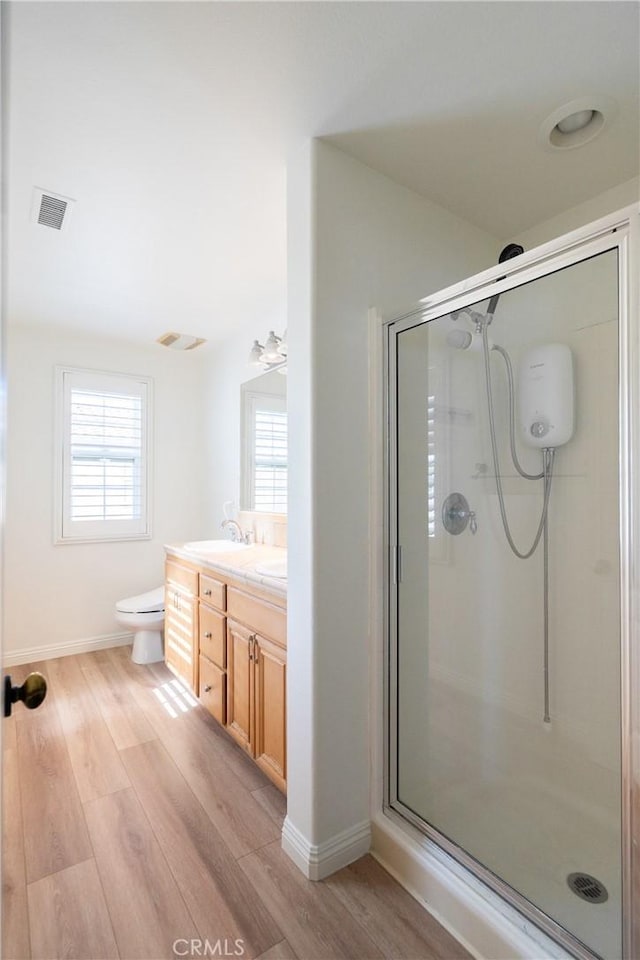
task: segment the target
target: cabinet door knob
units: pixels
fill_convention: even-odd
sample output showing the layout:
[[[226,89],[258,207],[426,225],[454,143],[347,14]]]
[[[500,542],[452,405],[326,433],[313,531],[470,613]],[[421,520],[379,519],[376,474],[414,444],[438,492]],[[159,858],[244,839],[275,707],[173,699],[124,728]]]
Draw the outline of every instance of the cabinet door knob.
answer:
[[[211,589],[205,589],[204,591],[204,595],[208,597],[209,597],[213,594],[212,593]]]
[[[204,688],[204,691],[205,693],[211,691],[212,688],[210,684],[206,684]]]
[[[212,633],[210,632],[205,632],[204,635],[205,639],[211,639],[212,637]]]

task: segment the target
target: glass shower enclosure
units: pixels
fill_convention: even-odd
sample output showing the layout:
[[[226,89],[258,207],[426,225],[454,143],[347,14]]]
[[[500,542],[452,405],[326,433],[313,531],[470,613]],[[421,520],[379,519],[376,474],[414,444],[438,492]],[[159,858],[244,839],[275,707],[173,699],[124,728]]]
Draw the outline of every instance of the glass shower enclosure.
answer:
[[[630,803],[626,765],[629,713],[629,644],[624,593],[625,540],[628,523],[624,471],[628,463],[624,422],[621,315],[624,238],[611,230],[466,294],[458,292],[388,325],[388,532],[390,552],[388,601],[387,806],[462,862],[577,957],[629,957]]]

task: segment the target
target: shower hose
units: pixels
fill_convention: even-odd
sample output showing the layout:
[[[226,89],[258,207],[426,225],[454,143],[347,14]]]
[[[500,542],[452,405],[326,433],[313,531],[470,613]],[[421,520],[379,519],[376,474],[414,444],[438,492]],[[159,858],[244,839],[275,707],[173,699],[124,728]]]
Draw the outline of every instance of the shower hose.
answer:
[[[518,558],[527,559],[533,555],[542,537],[543,541],[544,619],[544,723],[550,723],[549,670],[549,625],[548,608],[549,604],[548,571],[548,508],[552,482],[555,449],[551,447],[543,448],[543,468],[540,474],[530,474],[523,469],[518,459],[515,441],[515,409],[513,371],[510,358],[506,350],[495,344],[491,349],[488,340],[488,319],[482,322],[482,335],[485,379],[492,455],[501,520],[509,547]],[[496,436],[490,364],[490,349],[494,350],[502,356],[505,363],[507,372],[509,403],[509,431],[511,456],[518,473],[524,478],[530,480],[544,479],[544,494],[542,512],[536,533],[529,549],[520,551],[515,543],[509,527],[505,504],[500,472]]]

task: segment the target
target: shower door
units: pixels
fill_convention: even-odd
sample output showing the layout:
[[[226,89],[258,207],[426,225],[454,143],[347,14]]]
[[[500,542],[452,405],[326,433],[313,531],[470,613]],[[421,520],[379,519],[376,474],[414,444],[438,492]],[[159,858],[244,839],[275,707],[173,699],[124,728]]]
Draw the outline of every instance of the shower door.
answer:
[[[613,239],[584,258],[540,269],[537,276],[503,292],[492,316],[486,313],[491,290],[445,314],[414,315],[389,325],[390,411],[389,468],[391,481],[389,534],[394,560],[390,578],[389,805],[453,854],[578,956],[622,957],[623,806],[621,771],[621,705],[618,246]]]

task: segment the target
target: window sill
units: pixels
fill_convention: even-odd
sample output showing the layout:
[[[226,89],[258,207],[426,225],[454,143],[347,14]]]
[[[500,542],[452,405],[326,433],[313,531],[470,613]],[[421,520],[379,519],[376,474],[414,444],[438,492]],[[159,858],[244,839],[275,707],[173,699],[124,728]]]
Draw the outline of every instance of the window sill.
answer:
[[[144,533],[146,534],[106,536],[102,537],[97,536],[93,537],[63,537],[59,536],[54,539],[54,546],[78,544],[105,543],[111,543],[148,540],[152,539],[152,533]]]

